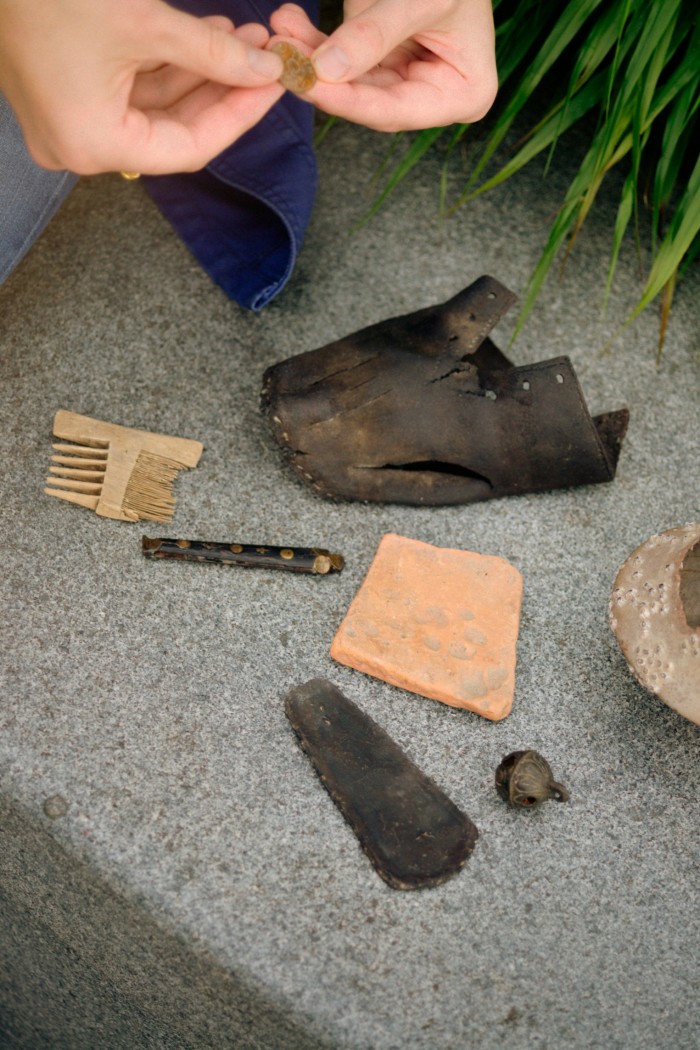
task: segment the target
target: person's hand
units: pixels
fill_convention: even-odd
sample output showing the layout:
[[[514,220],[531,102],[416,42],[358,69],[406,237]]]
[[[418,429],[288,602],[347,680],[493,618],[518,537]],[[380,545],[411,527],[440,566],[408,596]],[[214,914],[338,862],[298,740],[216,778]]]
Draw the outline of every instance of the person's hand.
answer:
[[[312,57],[320,81],[304,96],[324,111],[381,131],[408,130],[472,122],[484,116],[494,101],[497,89],[493,16],[490,0],[345,0],[345,22],[328,37],[316,30],[300,7],[285,3],[270,19],[275,34],[291,40]]]
[[[17,115],[30,153],[40,166],[86,174],[121,170],[154,174],[198,170],[257,122],[284,93],[277,81],[283,68],[279,56],[264,49],[270,35],[261,24],[234,28],[228,18],[195,18],[169,6],[162,0],[0,0],[0,86]]]

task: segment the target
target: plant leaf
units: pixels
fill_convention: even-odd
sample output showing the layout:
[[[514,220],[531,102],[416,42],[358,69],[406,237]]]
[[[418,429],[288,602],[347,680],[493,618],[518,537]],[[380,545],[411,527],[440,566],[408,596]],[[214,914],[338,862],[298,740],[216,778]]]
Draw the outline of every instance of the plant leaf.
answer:
[[[700,158],[698,158],[686,189],[679,202],[668,230],[660,245],[651,269],[642,295],[638,304],[630,316],[630,321],[638,316],[661,291],[679,267],[684,256],[688,252],[700,233]]]

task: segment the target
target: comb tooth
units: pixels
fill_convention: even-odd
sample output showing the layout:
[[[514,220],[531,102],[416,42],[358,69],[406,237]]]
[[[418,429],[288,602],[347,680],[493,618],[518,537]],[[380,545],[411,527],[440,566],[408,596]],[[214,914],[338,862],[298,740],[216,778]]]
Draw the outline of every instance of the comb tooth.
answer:
[[[102,458],[106,461],[108,454],[108,449],[85,445],[61,443],[55,443],[51,445],[55,451],[72,453],[77,456],[94,457]]]
[[[101,449],[108,450],[110,441],[105,439],[92,438],[78,435],[74,436],[72,434],[60,433],[54,429],[53,436],[76,445],[97,450]]]
[[[102,491],[102,484],[87,483],[73,480],[54,477],[50,477],[46,479],[47,483],[59,488],[94,496],[99,496]]]
[[[104,471],[106,470],[107,460],[81,458],[72,456],[51,456],[51,462],[64,465],[69,467],[73,467],[77,469],[94,470],[98,469]]]
[[[57,497],[64,500],[92,510],[96,510],[100,497],[50,488],[45,488],[44,492],[49,495]]]
[[[104,481],[105,471],[85,469],[70,469],[66,467],[54,466],[50,466],[50,472],[58,476],[66,478],[72,478],[87,482],[95,482],[100,484]]]

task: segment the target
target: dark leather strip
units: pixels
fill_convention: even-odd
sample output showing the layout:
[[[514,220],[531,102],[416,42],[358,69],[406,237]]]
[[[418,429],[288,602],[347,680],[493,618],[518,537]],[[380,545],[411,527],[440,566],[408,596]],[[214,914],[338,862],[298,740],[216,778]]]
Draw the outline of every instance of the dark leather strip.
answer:
[[[385,731],[326,679],[314,679],[292,690],[285,699],[285,711],[303,749],[314,766],[325,788],[359,839],[362,848],[383,880],[396,889],[409,890],[439,885],[458,872],[468,860],[478,837],[478,829],[429,777],[424,774]]]

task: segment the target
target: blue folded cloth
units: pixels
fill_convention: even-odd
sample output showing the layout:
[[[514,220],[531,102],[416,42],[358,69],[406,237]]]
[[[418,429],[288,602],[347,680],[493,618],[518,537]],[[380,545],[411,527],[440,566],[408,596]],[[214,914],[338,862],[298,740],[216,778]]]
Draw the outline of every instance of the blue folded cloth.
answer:
[[[288,92],[261,121],[203,169],[195,173],[144,177],[143,181],[151,197],[208,274],[239,304],[258,312],[284,287],[292,272],[313,207],[317,182],[316,163],[313,148],[313,106]],[[268,18],[282,0],[178,0],[174,5],[195,15],[221,14],[230,17],[237,26],[252,21],[269,26]],[[318,17],[318,0],[297,0],[315,22]]]

